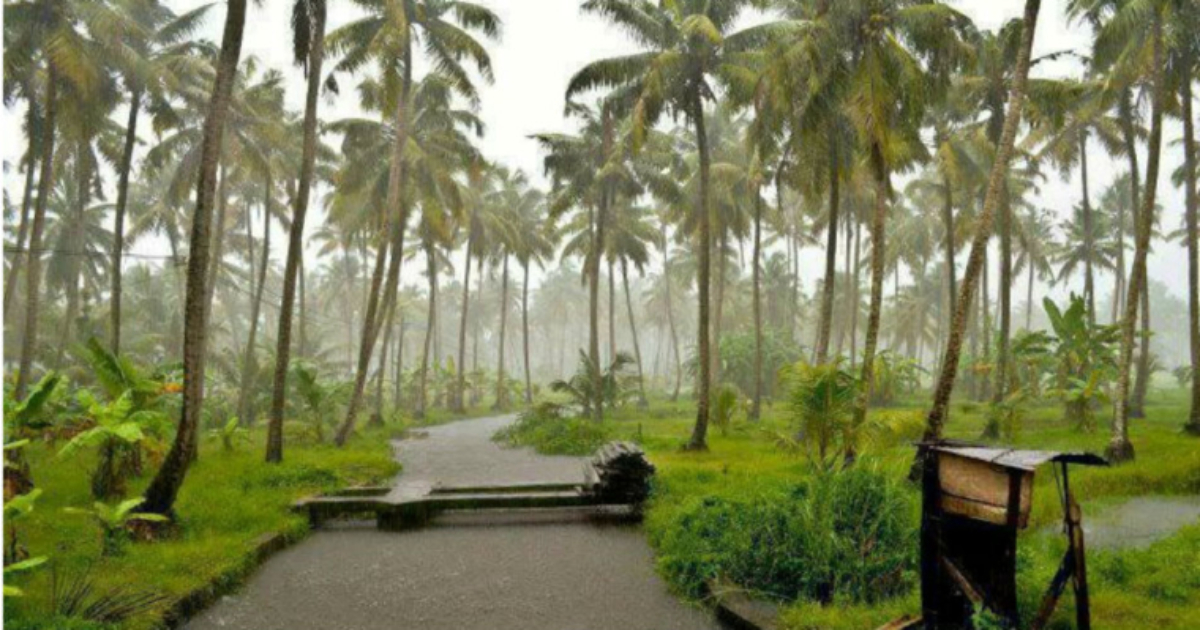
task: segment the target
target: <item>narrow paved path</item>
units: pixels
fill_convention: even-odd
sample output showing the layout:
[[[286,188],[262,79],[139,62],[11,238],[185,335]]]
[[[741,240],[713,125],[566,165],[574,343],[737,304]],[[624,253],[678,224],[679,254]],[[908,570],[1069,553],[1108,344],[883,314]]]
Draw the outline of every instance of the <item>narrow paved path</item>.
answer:
[[[475,630],[699,630],[720,628],[706,611],[691,607],[674,598],[654,572],[652,555],[640,531],[634,526],[598,525],[560,514],[511,514],[486,516],[445,516],[429,528],[401,533],[379,532],[368,526],[348,526],[320,532],[270,560],[241,591],[224,599],[185,626],[192,630],[223,628],[254,630]],[[490,441],[491,435],[513,418],[498,417],[452,423],[427,429],[427,436],[395,443],[397,456],[405,467],[395,486],[394,493],[423,493],[433,484],[456,485],[576,481],[582,479],[582,458],[539,456],[526,449],[502,449]]]

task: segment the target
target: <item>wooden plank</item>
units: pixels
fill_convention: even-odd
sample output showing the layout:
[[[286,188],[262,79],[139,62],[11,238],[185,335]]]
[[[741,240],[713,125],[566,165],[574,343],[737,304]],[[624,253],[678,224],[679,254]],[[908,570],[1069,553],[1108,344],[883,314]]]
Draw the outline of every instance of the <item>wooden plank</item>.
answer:
[[[1074,569],[1074,560],[1072,551],[1068,550],[1047,591],[1031,626],[1031,630],[1042,630],[1052,615],[1063,592],[1066,584]]]

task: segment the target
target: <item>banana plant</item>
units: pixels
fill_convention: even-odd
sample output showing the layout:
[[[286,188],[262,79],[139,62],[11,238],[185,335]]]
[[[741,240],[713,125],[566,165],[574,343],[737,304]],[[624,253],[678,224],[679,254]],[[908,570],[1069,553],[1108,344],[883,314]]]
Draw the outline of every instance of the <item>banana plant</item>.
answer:
[[[246,442],[250,442],[249,432],[245,428],[241,427],[237,416],[233,416],[222,426],[210,430],[208,434],[210,438],[220,439],[223,449],[228,452],[234,451],[238,443]]]
[[[21,573],[25,572],[47,562],[48,558],[44,556],[41,556],[5,565],[3,571],[3,596],[8,597],[21,597],[25,593],[19,588],[12,585],[12,576]]]
[[[101,534],[101,556],[105,557],[121,555],[130,539],[129,526],[135,522],[165,522],[170,519],[158,514],[135,512],[133,511],[144,502],[144,497],[136,497],[121,502],[115,505],[109,505],[100,501],[94,502],[92,509],[64,507],[64,512],[92,517],[99,527]]]
[[[92,494],[95,499],[113,498],[124,494],[126,477],[131,473],[131,462],[148,436],[143,429],[159,427],[167,421],[165,414],[156,410],[135,408],[135,394],[128,390],[112,402],[99,401],[89,389],[81,389],[76,394],[77,400],[94,424],[71,439],[58,453],[58,459],[67,459],[75,456],[85,449],[96,447],[99,451],[97,466],[92,475]]]
[[[1107,399],[1106,385],[1115,377],[1117,369],[1115,350],[1119,335],[1119,327],[1099,325],[1089,322],[1084,298],[1072,293],[1067,309],[1061,310],[1050,298],[1045,298],[1043,303],[1052,327],[1054,340],[1054,356],[1057,362],[1055,385],[1048,393],[1061,399],[1065,406],[1065,418],[1081,430],[1094,430],[1096,408]]]
[[[5,539],[4,556],[5,565],[13,564],[27,555],[21,545],[19,539],[18,526],[21,520],[34,510],[35,505],[43,490],[36,487],[27,493],[14,496],[4,502]]]

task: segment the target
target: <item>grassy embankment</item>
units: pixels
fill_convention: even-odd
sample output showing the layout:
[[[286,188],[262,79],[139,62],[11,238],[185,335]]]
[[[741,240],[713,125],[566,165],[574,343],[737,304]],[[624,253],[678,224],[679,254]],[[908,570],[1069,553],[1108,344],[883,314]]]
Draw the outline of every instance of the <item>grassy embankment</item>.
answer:
[[[285,462],[272,466],[261,461],[265,432],[256,430],[233,450],[224,450],[219,440],[203,439],[198,460],[193,464],[176,505],[179,523],[175,536],[151,543],[138,542],[126,545],[123,555],[102,558],[100,527],[87,515],[67,513],[64,508],[89,508],[93,503],[87,482],[95,460],[91,455],[59,461],[51,445],[39,443],[26,448],[35,482],[43,492],[33,512],[14,523],[22,543],[33,556],[48,556],[50,561],[14,580],[25,592],[25,597],[5,599],[5,626],[16,628],[92,628],[105,626],[58,618],[52,612],[53,582],[56,573],[61,586],[87,572],[97,595],[115,589],[160,594],[168,597],[155,609],[128,621],[120,627],[135,628],[153,627],[163,606],[188,593],[216,581],[238,582],[253,565],[253,547],[264,534],[279,533],[294,541],[308,531],[306,519],[289,511],[290,503],[302,496],[343,486],[387,482],[400,468],[392,459],[388,438],[397,427],[367,429],[341,450],[330,444],[292,443],[285,445]],[[155,466],[151,461],[144,477],[130,480],[129,496],[137,496],[149,482]]]
[[[784,610],[785,628],[870,630],[897,616],[918,611],[915,565],[918,494],[903,478],[914,451],[901,435],[867,450],[861,461],[887,483],[903,488],[908,500],[899,508],[906,518],[908,550],[895,577],[905,584],[898,597],[845,596],[857,575],[840,576],[830,605],[819,605],[806,596],[814,571],[801,567],[760,566],[769,559],[790,554],[819,559],[837,558],[838,535],[823,539],[795,529],[823,520],[812,518],[813,471],[802,454],[789,453],[777,446],[777,434],[790,434],[784,405],[768,407],[760,424],[737,422],[726,431],[712,427],[708,453],[684,453],[680,449],[690,432],[695,407],[688,401],[658,400],[647,411],[625,406],[602,428],[591,427],[574,439],[560,431],[542,429],[553,441],[533,432],[524,436],[526,443],[561,452],[585,452],[596,442],[614,438],[640,440],[660,470],[646,523],[648,537],[656,552],[659,570],[680,593],[693,597],[703,592],[703,580],[734,574],[787,602]],[[1200,524],[1180,531],[1146,549],[1092,550],[1089,554],[1093,615],[1099,627],[1120,630],[1200,628]],[[1200,494],[1200,440],[1180,435],[1188,404],[1183,390],[1157,390],[1152,394],[1147,419],[1135,421],[1131,431],[1138,455],[1136,462],[1109,469],[1075,469],[1071,482],[1087,516],[1125,498],[1145,495]],[[1048,467],[1038,476],[1032,526],[1023,534],[1020,561],[1021,604],[1026,615],[1032,613],[1064,550],[1062,536],[1051,533],[1061,517],[1054,477]],[[1048,403],[1031,407],[1016,436],[1005,443],[1026,448],[1102,451],[1108,438],[1104,429],[1084,433],[1064,423],[1060,406]],[[949,437],[976,439],[985,424],[983,404],[957,403],[948,428]],[[903,426],[921,426],[924,396],[876,413],[888,413]],[[1068,589],[1052,628],[1070,628],[1073,603]],[[848,532],[861,542],[861,532]],[[835,552],[814,548],[829,545]]]

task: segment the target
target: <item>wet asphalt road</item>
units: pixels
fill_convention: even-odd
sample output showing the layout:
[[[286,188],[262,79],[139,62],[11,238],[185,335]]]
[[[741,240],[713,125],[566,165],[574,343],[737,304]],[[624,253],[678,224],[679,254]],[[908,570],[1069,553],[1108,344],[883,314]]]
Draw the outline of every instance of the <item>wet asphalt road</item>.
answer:
[[[709,613],[676,600],[653,571],[652,556],[641,532],[635,526],[593,523],[568,514],[540,512],[444,516],[432,527],[401,533],[379,532],[369,525],[348,525],[320,532],[268,561],[239,592],[223,599],[184,627],[190,630],[233,629],[256,630],[452,630],[684,630],[721,628]],[[396,454],[405,467],[393,493],[419,493],[438,483],[455,486],[496,483],[573,482],[582,479],[582,458],[543,457],[524,449],[501,449],[489,439],[511,416],[458,422],[428,429],[428,437],[396,442]]]

